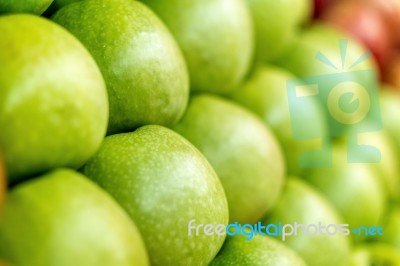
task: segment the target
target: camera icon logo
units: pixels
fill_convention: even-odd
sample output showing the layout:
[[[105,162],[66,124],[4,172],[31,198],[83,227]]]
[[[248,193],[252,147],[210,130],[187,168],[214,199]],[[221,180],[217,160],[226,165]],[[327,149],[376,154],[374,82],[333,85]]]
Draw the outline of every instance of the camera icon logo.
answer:
[[[319,52],[316,57],[320,61],[337,69],[337,73],[287,80],[287,90],[291,120],[292,132],[295,139],[299,141],[309,140],[317,138],[321,139],[321,149],[306,151],[299,158],[300,168],[323,168],[332,167],[332,139],[336,137],[347,137],[347,162],[352,163],[378,163],[381,159],[380,151],[374,146],[359,143],[359,134],[378,131],[382,129],[382,125],[379,104],[377,79],[374,70],[370,69],[360,70],[351,70],[370,56],[369,52],[362,55],[348,69],[344,68],[345,55],[347,44],[347,40],[341,40],[340,45],[342,57],[342,70],[332,64],[324,55]],[[302,128],[307,118],[302,111],[310,101],[310,97],[322,103],[329,129],[328,136],[317,136],[312,130]],[[363,154],[369,154],[369,156],[359,156]],[[308,158],[318,158],[313,160]]]

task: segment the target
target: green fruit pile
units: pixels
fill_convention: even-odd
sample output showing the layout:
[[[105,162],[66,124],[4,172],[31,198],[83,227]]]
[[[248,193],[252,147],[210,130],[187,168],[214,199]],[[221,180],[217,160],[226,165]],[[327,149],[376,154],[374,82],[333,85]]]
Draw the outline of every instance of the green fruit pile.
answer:
[[[380,105],[379,110],[358,124],[332,124],[331,102],[322,96],[315,96],[315,84],[306,84],[310,77],[327,80],[333,88],[338,76],[353,83],[376,88],[376,63],[370,56],[358,61],[366,51],[361,44],[331,26],[311,21],[313,0],[169,0],[37,0],[21,1],[5,0],[0,3],[0,265],[31,266],[159,266],[223,265],[242,266],[337,266],[400,265],[400,95],[393,90],[383,89],[370,95],[370,102]],[[335,119],[343,122],[367,98],[356,90],[337,98],[344,108]],[[342,63],[342,70],[331,67]],[[374,122],[379,129],[370,130]]]

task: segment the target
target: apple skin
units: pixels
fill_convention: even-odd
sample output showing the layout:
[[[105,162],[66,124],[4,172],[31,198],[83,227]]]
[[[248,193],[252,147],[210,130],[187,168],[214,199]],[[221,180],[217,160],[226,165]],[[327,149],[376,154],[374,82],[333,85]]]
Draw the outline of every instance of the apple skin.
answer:
[[[240,236],[236,235],[232,237],[228,236],[222,248],[219,253],[210,264],[210,266],[244,265],[261,266],[269,265],[290,266],[306,266],[306,264],[300,256],[298,255],[291,249],[272,237],[257,235],[250,240],[246,240],[246,236],[242,235]]]
[[[383,127],[391,138],[393,140],[395,148],[398,154],[400,154],[400,115],[399,117],[400,111],[400,95],[398,91],[386,89],[382,89],[379,96]]]
[[[221,94],[227,94],[243,80],[249,69],[253,53],[253,27],[249,13],[244,0],[193,0],[189,1],[173,0],[141,0],[155,11],[158,16],[162,19],[171,31],[178,43],[185,57],[190,75],[191,87],[192,91],[200,91]]]
[[[55,8],[56,10],[60,9],[65,6],[67,5],[81,1],[83,0],[54,0],[51,6],[51,8]]]
[[[83,0],[54,0],[47,10],[43,13],[43,16],[48,17],[50,18],[54,13],[63,7],[67,5],[81,1]]]
[[[265,225],[273,223],[292,224],[296,222],[304,225],[321,223],[324,227],[330,224],[338,225],[342,223],[341,218],[329,202],[318,192],[305,182],[295,177],[290,177],[287,181],[282,195],[272,211],[264,218],[263,223]],[[350,247],[349,238],[337,235],[327,237],[319,235],[312,236],[299,233],[297,236],[289,236],[285,239],[285,243],[299,254],[309,266],[321,266],[319,265],[330,266],[345,265],[349,258],[350,252]]]
[[[40,15],[50,6],[53,1],[54,0],[27,0],[21,1],[5,0],[0,2],[0,14],[9,13],[30,13],[38,15]]]
[[[270,62],[277,59],[290,48],[297,34],[298,27],[303,23],[309,19],[311,11],[311,1],[307,0],[263,1],[265,0],[246,0],[248,6],[250,10],[255,30],[256,48],[255,54],[256,60],[264,62]]]
[[[385,216],[383,225],[382,226],[384,229],[384,235],[379,240],[388,244],[392,245],[398,249],[400,249],[400,226],[399,228],[400,222],[400,208],[398,204],[397,205],[393,204]]]
[[[394,141],[396,148],[400,153],[400,135],[398,134],[400,131],[400,116],[399,118],[400,110],[400,94],[398,91],[387,89],[383,89],[379,91],[379,96],[382,118],[383,127]]]
[[[293,49],[280,59],[278,65],[290,71],[307,82],[307,77],[311,77],[319,79],[319,83],[317,85],[322,87],[328,84],[334,84],[338,78],[351,82],[356,89],[359,85],[371,88],[372,93],[376,92],[377,83],[379,72],[373,57],[368,55],[368,51],[359,43],[336,28],[326,23],[316,23],[311,27],[306,29],[293,47]],[[324,112],[326,116],[332,137],[343,134],[347,127],[346,123],[337,123],[328,108],[324,108]],[[361,100],[365,99],[364,90],[359,90],[354,92],[354,97]],[[346,44],[345,48],[346,53],[341,54],[340,44]],[[372,117],[378,112],[370,112],[368,117]],[[328,103],[325,98],[323,103],[326,107]],[[344,84],[339,81],[336,84]],[[340,118],[345,118],[342,114]]]
[[[0,221],[0,256],[14,265],[44,266],[49,265],[84,265],[88,266],[109,265],[149,265],[145,247],[137,228],[120,206],[104,191],[95,184],[80,174],[72,170],[58,169],[35,179],[21,184],[11,190],[8,194],[3,217]]]
[[[0,218],[1,220],[1,216],[3,209],[3,208],[6,192],[6,175],[4,167],[3,158],[3,157],[0,151]]]
[[[364,226],[370,227],[378,224],[384,213],[387,196],[381,174],[374,164],[362,163],[347,163],[347,151],[352,147],[347,147],[346,143],[336,142],[333,147],[333,167],[329,168],[320,168],[310,169],[304,174],[304,178],[323,194],[338,211],[349,225],[353,228]],[[354,240],[362,240],[363,236],[357,237]]]
[[[104,81],[94,60],[78,40],[64,29],[50,21],[33,15],[21,14],[0,17],[0,30],[4,35],[0,40],[0,60],[2,64],[2,70],[0,74],[0,148],[3,153],[9,181],[13,183],[58,167],[79,168],[92,156],[99,147],[105,135],[108,117],[108,107],[107,94]]]
[[[157,16],[148,8],[140,2],[123,0],[107,1],[87,0],[65,6],[54,14],[52,19],[64,27],[77,37],[86,47],[97,62],[106,82],[109,95],[110,109],[110,117],[107,133],[112,134],[131,131],[138,127],[148,124],[171,125],[178,121],[183,114],[187,104],[189,93],[189,81],[185,62],[177,44],[168,30]]]
[[[343,72],[339,47],[339,41],[343,39],[348,40],[348,44],[345,65],[345,70],[349,68],[357,59],[368,50],[353,38],[337,28],[326,22],[316,22],[310,27],[303,31],[301,35],[293,46],[291,50],[282,57],[277,64],[282,67],[288,70],[299,77],[316,76]],[[371,69],[378,73],[378,67],[372,56],[368,58],[364,61],[350,70],[347,74],[352,75],[351,71]],[[316,59],[317,52],[324,54],[339,69],[336,69]]]
[[[313,17],[315,18],[319,18],[323,12],[327,9],[332,2],[335,2],[335,0],[314,0],[314,8]]]
[[[385,128],[372,132],[365,132],[361,129],[354,128],[346,134],[347,136],[357,134],[358,143],[372,146],[378,149],[381,157],[379,162],[371,164],[369,165],[376,169],[378,178],[383,185],[385,192],[391,200],[400,199],[400,171],[398,162],[400,160],[398,151],[394,142]],[[361,151],[357,156],[368,158],[375,156],[373,152],[369,151]]]
[[[349,266],[360,266],[381,265],[400,265],[400,254],[399,250],[394,247],[393,246],[378,242],[373,242],[371,243],[367,243],[356,246],[351,259]]]
[[[318,140],[325,139],[329,135],[326,121],[322,107],[319,101],[310,97],[307,98],[307,102],[302,109],[305,119],[303,126],[309,132],[308,136],[315,136],[315,140],[306,140],[302,141],[295,138],[292,129],[288,98],[286,85],[288,80],[295,78],[294,75],[279,67],[263,65],[257,67],[250,78],[230,96],[239,103],[253,112],[263,119],[266,124],[270,127],[277,138],[282,148],[287,164],[287,170],[289,174],[296,175],[304,171],[300,163],[300,157],[303,152],[313,150],[317,150],[321,148],[321,142]],[[307,162],[312,163],[313,157],[308,157]]]
[[[293,8],[294,9],[291,9],[292,12],[295,11],[294,15],[294,19],[297,24],[297,26],[302,26],[310,22],[312,18],[313,8],[314,10],[313,1],[314,0],[292,0]]]
[[[249,223],[257,222],[273,205],[279,196],[283,184],[285,172],[285,165],[282,152],[277,141],[267,126],[257,117],[249,111],[235,103],[213,95],[204,94],[191,97],[187,111],[182,119],[173,129],[194,144],[206,157],[214,168],[224,187],[228,201],[230,222]]]
[[[377,11],[381,17],[381,19],[386,25],[386,27],[389,31],[391,40],[398,43],[400,39],[398,34],[393,34],[397,32],[400,25],[400,1],[396,0],[388,0],[384,1],[376,0],[349,0],[359,5],[367,6]],[[349,2],[348,0],[336,0],[343,2]]]
[[[226,236],[188,235],[188,223],[195,218],[195,224],[228,224],[228,207],[226,197],[222,186],[214,170],[201,153],[185,139],[171,130],[160,126],[152,125],[142,127],[131,133],[119,134],[107,137],[99,151],[83,168],[83,172],[112,195],[134,220],[142,235],[149,253],[151,265],[207,265],[217,253],[223,243]]]
[[[399,91],[400,91],[400,51],[396,50],[392,50],[389,56],[389,60],[388,61],[384,67],[383,72],[382,81],[385,85],[384,84],[384,88],[389,89],[393,89]]]
[[[391,45],[391,33],[387,24],[378,10],[371,5],[365,4],[365,2],[353,1],[341,1],[331,6],[322,16],[323,19],[339,27],[350,35],[357,39],[371,50],[381,68],[384,66],[387,61],[389,52]]]

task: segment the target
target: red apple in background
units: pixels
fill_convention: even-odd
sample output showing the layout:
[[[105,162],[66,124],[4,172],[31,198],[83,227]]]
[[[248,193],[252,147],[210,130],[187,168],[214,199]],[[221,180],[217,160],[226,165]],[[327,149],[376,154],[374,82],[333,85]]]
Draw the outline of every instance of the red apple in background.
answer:
[[[350,0],[352,2],[357,2],[357,4],[371,7],[378,12],[381,17],[381,19],[385,22],[391,36],[394,39],[400,40],[399,34],[395,34],[400,28],[400,0]],[[350,2],[347,0],[338,0],[344,2]]]
[[[329,4],[335,1],[336,0],[314,0],[314,12],[313,17],[315,18],[319,18],[322,13],[328,8]]]
[[[390,32],[378,9],[374,8],[373,4],[367,5],[363,0],[362,2],[358,1],[341,1],[337,2],[333,5],[321,15],[323,19],[341,28],[364,44],[368,48],[369,48],[375,57],[381,69],[381,70],[387,59],[389,50],[391,46],[391,39]]]
[[[389,57],[387,64],[385,64],[383,71],[383,82],[389,84],[388,88],[391,88],[396,89],[400,91],[400,52],[399,50],[396,50],[392,51]]]
[[[373,7],[378,9],[390,29],[396,30],[399,28],[400,24],[400,1],[398,0],[367,0],[367,2]],[[396,35],[398,34],[393,34],[393,37],[397,37],[398,40],[400,38]],[[366,1],[366,0],[357,0],[360,1]]]

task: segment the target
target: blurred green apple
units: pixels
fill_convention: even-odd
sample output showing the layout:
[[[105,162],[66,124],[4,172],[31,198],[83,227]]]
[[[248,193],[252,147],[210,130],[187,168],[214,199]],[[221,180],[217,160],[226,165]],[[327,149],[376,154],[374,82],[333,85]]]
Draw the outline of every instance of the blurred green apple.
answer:
[[[308,136],[314,136],[314,139],[306,140],[300,140],[293,133],[287,90],[286,86],[288,81],[295,77],[285,70],[278,67],[270,66],[259,66],[248,80],[232,94],[232,98],[261,117],[272,130],[279,141],[285,156],[287,164],[287,170],[289,174],[300,174],[303,170],[301,163],[313,164],[315,157],[310,151],[315,150],[322,150],[322,140],[328,138],[328,131],[322,107],[319,101],[311,97],[305,97],[303,103],[301,110],[304,121],[302,125]],[[297,90],[302,91],[301,86]],[[317,156],[317,160],[321,159]]]
[[[57,167],[79,168],[93,155],[100,145],[104,137],[107,125],[108,113],[107,94],[102,76],[95,62],[85,48],[69,33],[64,29],[50,21],[36,16],[35,15],[8,15],[0,17],[0,31],[3,35],[0,39],[0,60],[2,67],[0,74],[0,148],[4,154],[5,164],[10,182],[15,182]]]
[[[53,1],[54,0],[16,0],[18,1],[12,0],[2,0],[0,3],[0,14],[3,13],[30,13],[38,15],[41,15],[50,5]]]
[[[198,95],[191,98],[187,112],[182,119],[173,129],[189,140],[204,154],[216,171],[221,181],[227,195],[231,222],[250,223],[258,221],[274,203],[280,194],[285,174],[284,160],[278,143],[268,128],[254,115],[245,109],[234,103],[212,95]]]
[[[0,152],[0,220],[1,218],[1,214],[2,214],[5,197],[6,191],[6,177],[3,160],[2,154]]]
[[[393,206],[391,206],[390,210],[388,212],[384,217],[384,221],[382,226],[384,229],[384,235],[379,239],[383,242],[390,244],[396,247],[400,250],[400,207],[397,205]]]
[[[59,169],[31,181],[26,182],[16,187],[8,194],[3,217],[0,221],[0,257],[3,257],[13,265],[39,266],[54,265],[62,266],[79,265],[91,266],[108,265],[148,265],[148,259],[144,245],[140,235],[134,224],[120,206],[105,192],[82,175],[71,170]]]
[[[101,1],[92,0],[87,0],[68,5],[59,10],[52,19],[73,33],[89,50],[98,64],[106,82],[109,95],[110,109],[110,117],[108,129],[108,134],[126,132],[130,131],[142,125],[151,124],[170,125],[175,123],[183,114],[187,104],[189,91],[188,75],[183,57],[174,39],[162,22],[154,13],[140,2],[129,0]]]
[[[400,251],[392,246],[383,243],[375,242],[368,244],[363,244],[356,247],[353,253],[349,266],[400,266]]]
[[[382,182],[387,195],[393,200],[400,199],[400,182],[399,155],[393,140],[390,137],[385,127],[381,130],[372,132],[363,132],[361,128],[356,127],[347,132],[347,136],[357,136],[357,140],[360,145],[368,145],[373,147],[380,152],[380,161],[370,165],[377,169],[379,178]],[[364,158],[363,162],[367,162],[375,156],[376,151],[372,149],[361,149],[354,155],[358,157]]]
[[[222,245],[225,237],[217,235],[209,236],[204,234],[196,235],[188,235],[188,225],[190,221],[195,220],[195,224],[228,224],[228,206],[223,188],[214,170],[201,153],[191,144],[173,131],[160,126],[152,125],[142,127],[131,133],[119,134],[107,137],[98,153],[83,167],[83,172],[110,193],[125,209],[133,219],[140,230],[147,247],[152,265],[207,265],[217,253]]]
[[[368,227],[377,225],[384,214],[386,198],[385,190],[379,173],[374,164],[362,163],[347,163],[348,149],[353,149],[344,143],[335,143],[333,149],[334,165],[330,168],[320,168],[310,169],[304,174],[304,178],[312,184],[323,193],[343,217],[345,222],[349,224],[352,228],[357,227],[364,226]]]
[[[235,266],[240,265],[263,266],[267,265],[286,266],[306,266],[307,264],[293,250],[276,240],[270,237],[258,235],[254,236],[251,240],[247,240],[245,235],[240,236],[236,235],[232,237],[228,237],[219,253],[210,264],[210,266]]]
[[[320,226],[323,234],[305,234],[305,229],[299,228],[296,235],[287,236],[284,243],[294,249],[306,262],[309,266],[329,266],[346,265],[349,259],[350,251],[350,246],[347,236],[340,235],[342,232],[341,226],[342,222],[340,217],[329,202],[319,193],[303,181],[293,177],[288,179],[282,195],[274,208],[265,218],[264,224],[290,224],[294,227],[295,223],[308,227],[312,225]],[[336,226],[336,234],[332,235],[327,235],[327,226],[332,224]],[[314,232],[319,229],[314,228],[309,231]],[[324,231],[322,227],[325,227]]]
[[[400,96],[399,92],[384,87],[380,92],[380,103],[383,125],[383,127],[388,133],[394,142],[397,151],[400,155],[400,133],[399,135],[400,129]]]
[[[313,0],[290,0],[292,4],[292,9],[289,9],[293,12],[295,12],[294,14],[294,18],[295,22],[301,25],[308,23],[312,18],[314,6],[314,4]]]
[[[199,91],[204,91],[216,93],[227,93],[240,83],[249,69],[253,51],[253,30],[250,16],[244,0],[192,0],[188,1],[174,0],[141,0],[155,11],[170,29],[181,48],[187,62],[190,75],[192,90]]]
[[[311,0],[282,0],[278,1],[270,0],[246,0],[250,10],[255,30],[256,49],[255,54],[257,60],[262,61],[273,61],[278,58],[289,49],[297,36],[298,27],[302,23],[310,18],[312,5]]]
[[[81,1],[83,0],[54,0],[47,10],[45,12],[43,15],[47,17],[51,17],[54,13],[63,7],[70,4]]]
[[[356,41],[331,26],[317,23],[304,31],[290,51],[280,59],[279,65],[289,70],[302,79],[309,87],[313,88],[314,92],[326,106],[325,111],[330,130],[332,136],[340,136],[350,126],[356,123],[362,123],[368,119],[377,119],[379,115],[379,104],[377,92],[377,72],[376,63],[368,51]],[[373,129],[380,129],[378,125]]]
[[[280,60],[278,64],[287,69],[299,77],[327,75],[340,73],[352,78],[355,70],[372,70],[376,71],[377,67],[376,63],[372,57],[361,57],[368,51],[362,45],[344,33],[330,25],[319,22],[304,30],[293,46]],[[346,49],[340,50],[340,40],[347,40]],[[345,51],[345,57],[340,53]],[[358,61],[360,58],[365,60]],[[355,76],[354,80],[358,81]],[[326,58],[327,60],[321,59]]]

